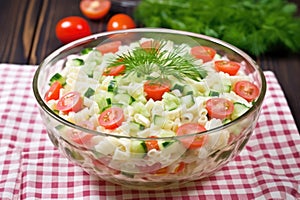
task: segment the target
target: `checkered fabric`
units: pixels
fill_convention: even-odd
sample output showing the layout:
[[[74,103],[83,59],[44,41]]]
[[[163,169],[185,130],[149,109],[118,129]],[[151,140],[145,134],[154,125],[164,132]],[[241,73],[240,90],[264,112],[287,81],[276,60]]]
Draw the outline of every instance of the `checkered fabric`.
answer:
[[[36,66],[31,66],[4,64],[0,64],[0,199],[153,199],[275,199],[300,199],[300,137],[283,92],[273,73],[269,71],[265,72],[268,88],[260,117],[254,133],[240,155],[223,167],[220,171],[205,179],[188,183],[179,188],[157,191],[140,191],[128,189],[99,179],[86,173],[79,167],[75,166],[59,153],[49,140],[39,114],[31,85]]]

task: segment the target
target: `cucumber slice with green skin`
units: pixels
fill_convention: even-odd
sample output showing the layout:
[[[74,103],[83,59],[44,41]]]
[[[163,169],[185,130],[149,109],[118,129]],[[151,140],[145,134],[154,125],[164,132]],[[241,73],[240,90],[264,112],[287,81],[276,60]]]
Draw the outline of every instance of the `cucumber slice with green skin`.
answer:
[[[98,104],[98,107],[100,111],[100,113],[104,111],[106,109],[110,107],[111,107],[112,103],[111,102],[111,97],[103,95],[104,94],[96,94],[94,97],[95,102]]]
[[[55,82],[58,81],[61,85],[65,85],[66,83],[66,78],[64,77],[59,73],[55,73],[50,79],[50,81],[49,85],[51,85]]]
[[[134,122],[129,122],[129,128],[131,132],[136,132],[141,131],[145,129],[145,126],[141,124]]]
[[[84,92],[84,96],[88,98],[94,95],[95,94],[95,90],[89,87],[85,93]]]
[[[71,65],[74,66],[80,66],[84,65],[84,60],[77,58],[73,59],[72,58],[72,62]]]
[[[87,48],[83,49],[80,53],[82,54],[80,55],[85,55],[91,52],[92,50],[93,52],[93,48]]]
[[[116,82],[117,84],[116,79],[115,81],[114,79],[110,81],[108,87],[107,91],[110,92],[115,93],[117,90],[117,86]]]
[[[162,100],[164,103],[165,109],[169,111],[176,109],[180,104],[181,103],[179,98],[172,94],[167,92],[166,91],[163,95],[163,99]]]
[[[164,127],[164,125],[166,122],[166,118],[160,115],[154,115],[153,120],[154,125],[158,126],[159,127]]]
[[[176,90],[176,89],[180,91],[182,93],[183,93],[184,87],[185,86],[177,83],[173,86],[172,90]]]
[[[232,120],[233,120],[241,116],[242,115],[250,109],[249,107],[241,103],[237,102],[235,102],[234,105],[234,110],[231,116]]]
[[[113,99],[113,102],[116,103],[120,103],[126,105],[131,105],[134,100],[133,97],[132,97],[128,94],[116,94]]]
[[[193,97],[194,96],[190,94],[182,97],[181,98],[182,103],[186,105],[187,108],[189,108],[195,104],[195,102]]]
[[[188,85],[185,85],[183,89],[183,90],[182,94],[185,95],[194,95],[194,91],[192,87]]]
[[[130,151],[133,155],[135,157],[139,157],[141,158],[145,156],[147,152],[147,147],[144,141],[137,140],[133,140],[132,142],[131,140]]]
[[[213,97],[216,96],[218,97],[220,94],[218,91],[215,91],[211,90],[208,95]]]

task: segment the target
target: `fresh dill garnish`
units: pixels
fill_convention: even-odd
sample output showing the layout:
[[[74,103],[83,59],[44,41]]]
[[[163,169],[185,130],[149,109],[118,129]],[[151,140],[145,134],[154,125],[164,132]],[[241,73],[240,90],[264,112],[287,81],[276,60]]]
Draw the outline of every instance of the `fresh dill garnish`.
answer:
[[[170,50],[165,50],[162,48],[166,45],[166,41],[160,41],[158,48],[147,48],[137,47],[131,51],[129,51],[117,56],[117,58],[110,63],[110,66],[125,65],[126,69],[125,72],[125,76],[134,74],[138,77],[142,76],[149,80],[165,80],[170,78],[170,76],[182,81],[186,77],[195,80],[199,80],[204,78],[207,74],[206,70],[200,67],[200,65],[196,65],[195,60],[190,54],[184,52],[184,47],[177,47]]]

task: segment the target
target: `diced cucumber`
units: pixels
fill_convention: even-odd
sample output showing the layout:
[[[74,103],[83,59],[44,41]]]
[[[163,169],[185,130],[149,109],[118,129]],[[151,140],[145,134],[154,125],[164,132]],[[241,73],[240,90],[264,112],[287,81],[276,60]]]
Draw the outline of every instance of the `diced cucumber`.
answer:
[[[130,152],[134,154],[136,156],[140,157],[144,157],[147,151],[147,149],[146,145],[144,141],[136,140],[132,140],[131,143],[130,148]]]
[[[83,49],[80,53],[82,54],[80,55],[85,55],[94,50],[91,48],[87,48]]]
[[[180,99],[174,95],[168,92],[166,92],[163,94],[163,98],[162,101],[164,102],[164,106],[166,110],[170,111],[176,109],[180,104]]]
[[[239,102],[235,102],[234,105],[234,110],[231,116],[232,120],[233,120],[239,117],[245,113],[245,112],[249,110],[249,107],[244,104],[243,104]]]
[[[166,118],[160,115],[154,115],[153,120],[154,125],[155,125],[159,127],[163,127],[166,121]]]
[[[148,111],[143,103],[138,101],[134,101],[131,105],[133,107],[134,113],[138,113],[148,118],[151,116],[149,111]]]
[[[114,79],[110,81],[108,85],[107,91],[110,92],[114,92],[112,93],[116,92],[117,88],[117,84],[116,79],[115,81]]]
[[[102,112],[109,107],[111,107],[111,101],[110,97],[108,97],[102,94],[96,94],[94,97],[94,99],[98,105],[100,112]]]
[[[131,121],[133,122],[129,122],[129,126],[130,132],[137,132],[145,129],[145,126],[144,125]]]
[[[184,87],[184,85],[177,83],[173,86],[172,90],[177,90],[175,89],[179,90],[182,94],[183,93]]]
[[[211,90],[208,95],[213,97],[214,96],[219,96],[221,94],[217,91]]]
[[[77,58],[73,59],[72,60],[71,65],[74,66],[80,66],[84,65],[84,60]]]
[[[88,98],[94,95],[95,94],[95,90],[89,87],[85,93],[84,92],[84,96]]]
[[[49,85],[51,85],[56,81],[60,82],[63,86],[64,85],[66,84],[66,78],[64,77],[59,73],[55,73],[50,79],[50,81]]]
[[[116,94],[113,98],[113,102],[116,103],[120,103],[126,105],[130,105],[134,100],[129,94],[125,94],[125,93],[123,94]]]
[[[189,95],[189,94],[193,95],[194,93],[194,92],[193,88],[189,85],[185,85],[183,89],[183,95]]]
[[[189,108],[195,104],[195,102],[193,97],[194,96],[190,94],[182,97],[181,98],[182,103],[186,105],[187,108]]]

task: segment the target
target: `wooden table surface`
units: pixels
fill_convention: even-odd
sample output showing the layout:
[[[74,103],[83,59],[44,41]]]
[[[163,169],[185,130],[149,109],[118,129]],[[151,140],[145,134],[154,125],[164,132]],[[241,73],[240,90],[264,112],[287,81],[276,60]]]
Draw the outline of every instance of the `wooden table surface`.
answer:
[[[48,55],[53,51],[62,45],[57,39],[55,35],[55,26],[58,21],[64,17],[73,15],[78,16],[83,16],[79,9],[79,0],[5,0],[0,0],[0,63],[25,64],[38,64]],[[254,58],[263,70],[272,70],[275,74],[286,96],[299,131],[300,123],[300,53],[295,54],[289,53],[285,53],[282,55],[265,55]],[[105,25],[110,16],[118,12],[123,12],[128,14],[132,13],[132,8],[123,8],[113,4],[112,10],[105,18],[100,21],[89,21],[93,33],[102,32],[106,29]],[[292,0],[299,5],[300,11],[300,0]]]

